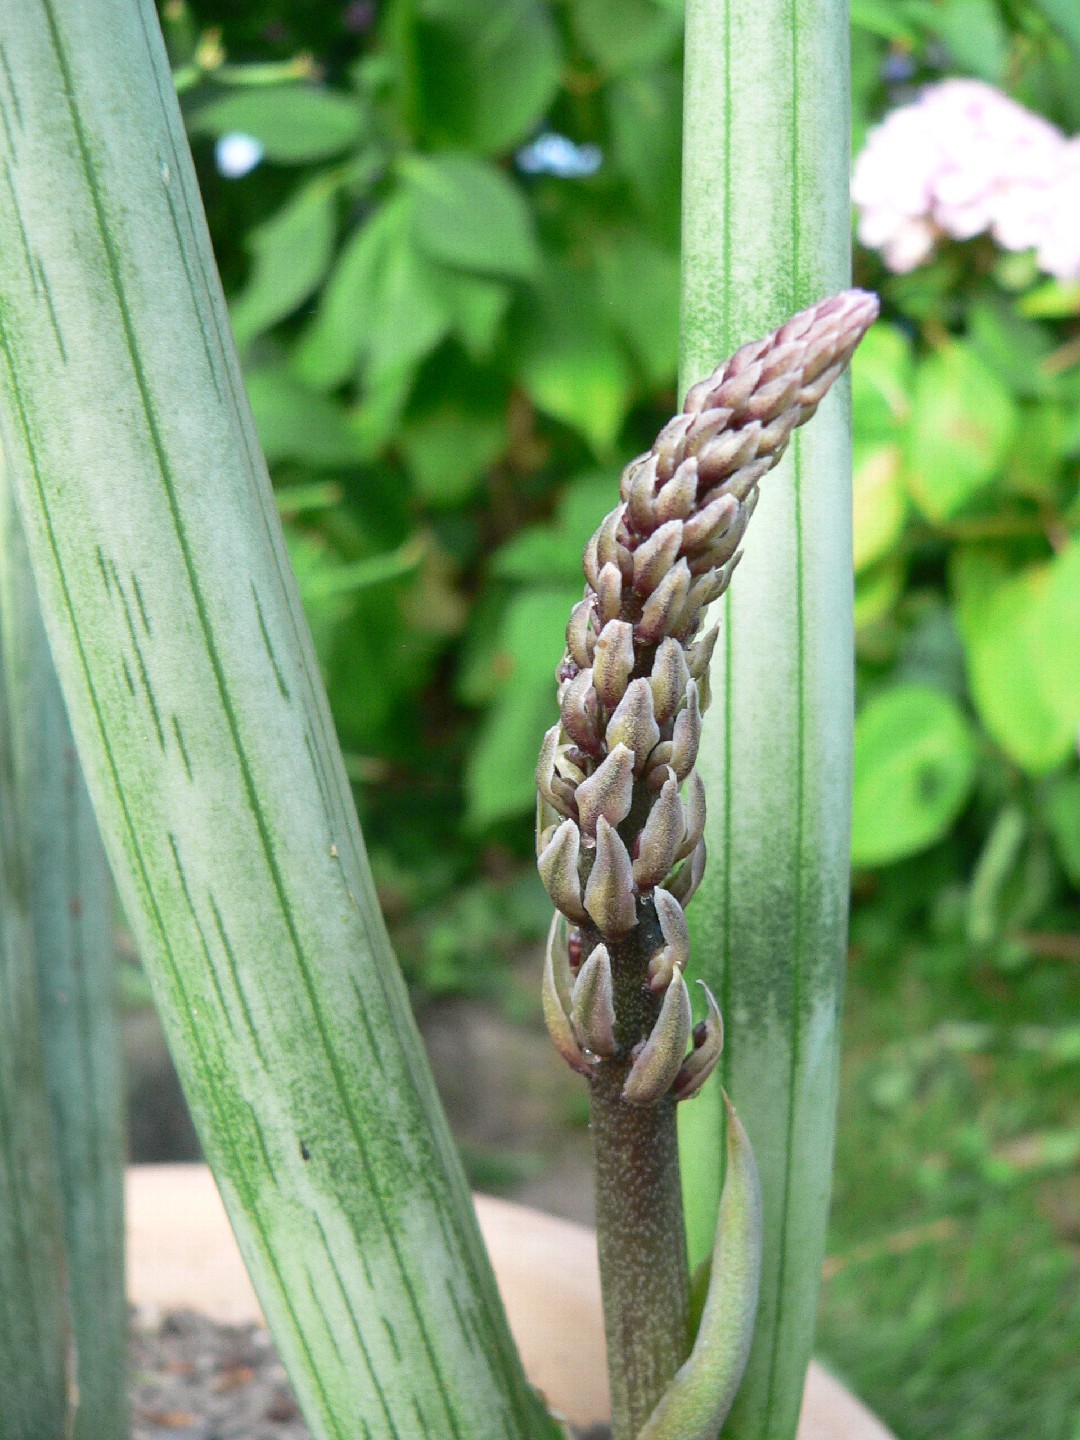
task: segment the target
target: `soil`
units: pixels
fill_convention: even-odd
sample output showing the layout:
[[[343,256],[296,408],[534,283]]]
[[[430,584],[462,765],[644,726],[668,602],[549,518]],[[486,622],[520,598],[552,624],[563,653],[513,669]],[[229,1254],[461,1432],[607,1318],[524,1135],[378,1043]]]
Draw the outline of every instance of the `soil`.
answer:
[[[224,1326],[187,1310],[164,1314],[138,1309],[132,1313],[129,1354],[132,1440],[311,1440],[267,1331],[257,1326]]]
[[[163,1312],[132,1310],[129,1354],[132,1440],[310,1440],[310,1433],[301,1416],[282,1365],[267,1332],[258,1325],[224,1326],[191,1311]],[[609,1440],[611,1430],[603,1425],[578,1434],[577,1440]]]

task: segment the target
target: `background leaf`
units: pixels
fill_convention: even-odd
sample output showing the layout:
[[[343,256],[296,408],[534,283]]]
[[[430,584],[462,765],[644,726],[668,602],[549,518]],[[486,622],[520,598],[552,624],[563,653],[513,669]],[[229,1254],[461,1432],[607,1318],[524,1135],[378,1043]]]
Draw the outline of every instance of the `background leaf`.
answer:
[[[926,686],[910,684],[893,686],[862,708],[856,724],[852,843],[852,862],[863,865],[889,863],[927,848],[945,835],[970,796],[977,768],[977,750],[971,726],[950,696]]]
[[[356,146],[366,132],[367,118],[360,101],[341,92],[294,85],[281,85],[270,88],[242,89],[225,94],[194,110],[187,125],[191,133],[219,136],[235,132],[249,135],[259,142],[267,160],[291,165],[328,159]]]
[[[334,192],[319,180],[301,190],[284,209],[251,233],[252,273],[248,283],[233,302],[230,311],[233,327],[241,345],[297,309],[315,290],[329,267],[336,227]]]
[[[1007,390],[969,347],[953,340],[923,360],[917,367],[913,399],[913,414],[908,451],[908,486],[915,503],[932,520],[940,521],[953,517],[994,478],[1012,439],[1016,424],[1016,408]]]
[[[446,155],[411,158],[404,174],[413,199],[412,214],[413,234],[419,248],[429,257],[459,268],[492,274],[525,277],[535,274],[539,261],[531,214],[518,188],[497,168],[469,155]]]

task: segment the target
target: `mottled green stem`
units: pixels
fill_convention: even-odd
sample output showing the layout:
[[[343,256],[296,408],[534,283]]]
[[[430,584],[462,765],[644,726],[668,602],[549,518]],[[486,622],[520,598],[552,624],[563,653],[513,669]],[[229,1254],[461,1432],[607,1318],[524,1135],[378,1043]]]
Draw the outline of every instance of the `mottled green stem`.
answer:
[[[123,1178],[124,1157],[123,1098],[113,942],[113,891],[42,624],[25,543],[0,459],[0,645],[11,728],[12,796],[38,982],[38,997],[44,1065],[63,1212],[77,1358],[78,1403],[73,1440],[119,1440],[126,1431],[126,1303],[124,1287]]]
[[[0,648],[0,1430],[5,1440],[61,1440],[69,1435],[72,1416],[71,1376],[73,1359],[61,1210],[43,1063],[29,886],[19,831],[13,741],[17,727],[8,659]],[[3,596],[0,592],[0,625],[7,623]]]
[[[0,11],[0,425],[53,655],[104,842],[196,1124],[272,1333],[315,1439],[538,1440],[552,1429],[515,1353],[465,1183],[383,924],[347,778],[246,398],[167,59],[151,0],[23,0]]]
[[[621,1095],[631,1063],[628,1056],[599,1067],[591,1088],[590,1119],[595,1169],[597,1226],[612,1404],[613,1440],[633,1440],[688,1354],[689,1282],[679,1169],[675,1096],[669,1095],[652,1107],[629,1105]],[[619,1040],[651,1030],[661,1003],[644,984],[648,955],[662,943],[655,921],[645,921],[617,947],[615,1003]]]
[[[706,838],[711,860],[689,916],[694,961],[721,1003],[727,1038],[719,1076],[680,1116],[691,1260],[695,1265],[711,1247],[724,1164],[723,1083],[746,1125],[761,1171],[765,1240],[759,1312],[750,1363],[725,1433],[740,1440],[792,1440],[812,1341],[828,1205],[836,1093],[838,1024],[846,934],[852,709],[852,579],[847,386],[840,383],[824,401],[813,424],[795,435],[784,460],[763,490],[745,560],[711,618],[722,622],[698,763],[710,797]],[[687,14],[683,227],[682,384],[689,387],[730,350],[847,283],[850,247],[847,8],[843,0],[689,0]]]

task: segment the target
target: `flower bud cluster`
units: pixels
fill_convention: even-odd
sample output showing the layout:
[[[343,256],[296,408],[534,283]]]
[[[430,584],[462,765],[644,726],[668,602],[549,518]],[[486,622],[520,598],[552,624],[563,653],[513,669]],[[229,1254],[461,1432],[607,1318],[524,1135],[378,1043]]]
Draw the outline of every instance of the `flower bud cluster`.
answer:
[[[1069,141],[1057,128],[986,83],[968,79],[950,79],[924,89],[916,100],[893,111],[870,133],[853,169],[852,198],[859,211],[858,235],[863,245],[880,250],[889,269],[903,274],[928,260],[941,237],[965,240],[987,231],[1002,248],[1015,251],[1034,249],[1039,268],[1060,280],[1080,280],[1080,137]]]
[[[763,475],[779,461],[795,428],[809,419],[877,314],[876,298],[849,290],[797,315],[764,340],[749,344],[688,393],[683,411],[664,428],[650,451],[631,462],[622,475],[619,505],[603,520],[584,551],[585,594],[569,616],[566,652],[557,674],[560,720],[545,736],[538,764],[537,866],[557,911],[548,945],[543,994],[544,1014],[563,1057],[587,1076],[614,1059],[627,1067],[623,1099],[651,1106],[668,1093],[684,1099],[701,1087],[720,1055],[723,1026],[710,994],[708,1018],[692,1029],[690,1001],[683,974],[690,953],[685,908],[701,881],[705,863],[705,793],[695,765],[709,693],[709,666],[719,627],[699,634],[706,609],[728,586]]]

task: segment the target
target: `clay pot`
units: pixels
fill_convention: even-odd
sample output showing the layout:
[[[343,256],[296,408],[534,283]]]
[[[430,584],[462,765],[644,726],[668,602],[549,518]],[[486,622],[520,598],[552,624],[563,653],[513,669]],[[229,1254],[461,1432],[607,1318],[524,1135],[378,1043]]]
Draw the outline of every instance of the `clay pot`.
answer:
[[[552,1407],[581,1426],[604,1419],[609,1413],[595,1235],[585,1227],[507,1202],[477,1195],[477,1210],[512,1330],[531,1380],[542,1390]],[[228,1323],[261,1321],[261,1313],[209,1170],[202,1165],[157,1165],[131,1167],[127,1174],[128,1288],[132,1302],[166,1309],[193,1308]],[[894,1440],[890,1433],[841,1384],[815,1364],[810,1369],[797,1440]]]

